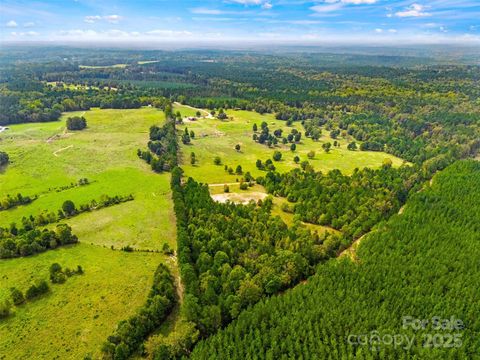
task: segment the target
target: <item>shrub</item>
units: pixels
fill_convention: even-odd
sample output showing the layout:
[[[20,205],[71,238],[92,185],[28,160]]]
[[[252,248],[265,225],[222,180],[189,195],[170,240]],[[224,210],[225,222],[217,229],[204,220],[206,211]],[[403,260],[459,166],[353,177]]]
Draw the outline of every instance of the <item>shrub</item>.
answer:
[[[49,287],[46,281],[42,280],[36,284],[32,284],[26,293],[26,299],[30,300],[48,292],[49,291]]]
[[[282,153],[279,151],[275,151],[273,155],[273,160],[276,161],[280,161],[282,157]]]
[[[66,123],[68,131],[69,130],[83,130],[87,125],[86,119],[84,117],[80,117],[76,116],[77,117],[72,117],[68,118]]]
[[[0,319],[8,317],[10,315],[11,305],[9,301],[7,300],[6,300],[1,303],[0,304]]]
[[[25,299],[24,295],[21,291],[14,287],[13,286],[10,290],[12,300],[14,305],[18,306],[19,305],[25,302]]]
[[[1,166],[5,165],[9,163],[9,157],[7,153],[5,152],[0,151],[0,166]]]

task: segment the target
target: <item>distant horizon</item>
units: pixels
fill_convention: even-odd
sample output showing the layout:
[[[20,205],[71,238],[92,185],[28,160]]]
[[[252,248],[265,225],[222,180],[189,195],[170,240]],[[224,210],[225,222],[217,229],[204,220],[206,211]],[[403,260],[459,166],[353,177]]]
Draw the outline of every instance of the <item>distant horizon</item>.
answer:
[[[108,44],[112,46],[161,46],[193,44],[200,46],[225,45],[234,44],[327,46],[338,44],[345,45],[395,46],[435,44],[448,45],[480,46],[480,2],[472,0],[231,0],[209,0],[205,1],[185,0],[174,2],[163,0],[140,0],[133,3],[123,0],[108,0],[97,2],[92,0],[50,1],[16,0],[3,0],[0,5],[1,44],[22,43],[85,44]]]

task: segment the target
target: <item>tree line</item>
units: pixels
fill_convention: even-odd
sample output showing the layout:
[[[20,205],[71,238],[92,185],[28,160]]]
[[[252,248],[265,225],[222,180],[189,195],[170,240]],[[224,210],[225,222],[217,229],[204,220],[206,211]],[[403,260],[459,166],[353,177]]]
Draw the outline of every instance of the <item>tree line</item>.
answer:
[[[174,116],[171,105],[167,105],[164,112],[166,120],[165,124],[161,127],[154,125],[150,128],[149,141],[147,150],[137,149],[137,156],[147,162],[151,167],[153,171],[158,172],[168,171],[174,168],[178,164],[177,157],[178,145]]]
[[[118,325],[113,335],[109,336],[102,346],[102,351],[106,358],[114,360],[126,360],[137,350],[143,342],[165,319],[169,314],[177,300],[174,283],[174,279],[166,265],[160,264],[157,268],[154,275],[153,285],[148,295],[146,303],[131,317],[127,320],[122,320]]]
[[[0,258],[8,258],[33,255],[33,254],[43,252],[49,249],[54,249],[59,246],[77,243],[78,239],[76,235],[72,234],[72,228],[65,224],[58,224],[54,230],[45,229],[41,230],[36,228],[31,229],[25,228],[18,229],[14,223],[8,228],[0,228]]]

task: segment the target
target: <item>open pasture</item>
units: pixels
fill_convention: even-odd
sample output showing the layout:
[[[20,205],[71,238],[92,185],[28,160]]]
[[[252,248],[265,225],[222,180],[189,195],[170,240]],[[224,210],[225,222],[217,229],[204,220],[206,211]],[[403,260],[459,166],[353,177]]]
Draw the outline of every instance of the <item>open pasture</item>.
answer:
[[[50,264],[57,262],[64,268],[76,268],[77,264],[83,266],[84,274],[71,276],[64,284],[50,284],[50,292],[37,299],[29,301],[15,308],[12,315],[0,322],[0,359],[83,359],[85,355],[91,354],[93,358],[101,358],[101,344],[114,330],[118,321],[128,318],[144,302],[151,285],[155,269],[165,257],[161,254],[140,252],[127,253],[81,243],[76,245],[56,249],[30,257],[5,260],[0,261],[0,301],[10,297],[9,288],[14,286],[23,292],[37,280],[48,280]]]
[[[45,211],[57,213],[65,200],[72,200],[77,206],[98,199],[103,195],[135,195],[133,201],[77,216],[66,221],[73,227],[81,242],[118,247],[129,245],[141,249],[159,249],[165,241],[175,246],[174,216],[170,199],[169,174],[155,174],[136,154],[137,148],[146,148],[149,126],[164,122],[164,113],[150,107],[136,110],[105,110],[95,109],[90,111],[64,114],[60,122],[14,125],[0,136],[1,147],[9,153],[12,162],[1,175],[0,190],[1,195],[22,193],[27,196],[39,195],[38,199],[26,206],[20,206],[0,213],[0,226],[6,226],[13,222],[20,223],[22,216],[36,215]],[[72,132],[65,130],[65,119],[75,115],[84,115],[89,126],[84,130]],[[90,185],[73,187],[63,190],[58,189],[77,182],[81,178],[88,178]]]
[[[244,173],[248,171],[255,177],[265,175],[266,171],[258,170],[255,164],[259,158],[263,163],[268,159],[272,159],[274,151],[281,151],[282,159],[273,163],[279,172],[285,172],[300,166],[294,162],[294,157],[299,156],[300,162],[307,160],[316,171],[327,171],[338,169],[347,174],[352,173],[355,168],[369,167],[374,168],[380,167],[386,158],[390,159],[394,166],[400,166],[404,160],[383,152],[359,151],[347,151],[347,144],[352,140],[339,138],[340,148],[334,148],[327,154],[322,148],[322,144],[326,142],[334,143],[325,129],[318,142],[303,136],[295,151],[290,151],[290,144],[279,144],[270,148],[266,145],[255,142],[252,138],[253,134],[253,125],[257,124],[259,130],[263,120],[267,123],[271,133],[275,130],[282,129],[284,134],[289,134],[293,128],[304,134],[303,126],[298,121],[289,127],[285,121],[276,120],[272,114],[260,114],[249,111],[227,110],[228,120],[201,118],[195,121],[187,121],[178,127],[182,131],[186,128],[196,134],[189,145],[182,145],[182,165],[186,176],[190,176],[201,182],[205,182],[210,184],[235,182],[243,175],[231,174],[224,170],[225,165],[235,171],[237,166],[241,166]],[[174,111],[179,111],[185,116],[194,116],[195,110],[191,108],[177,105]],[[190,162],[190,155],[194,151],[196,159],[194,166]],[[217,155],[221,160],[221,165],[214,165],[214,159]],[[315,156],[311,159],[306,155],[311,151],[315,151]],[[239,152],[234,148],[237,144],[241,145]]]

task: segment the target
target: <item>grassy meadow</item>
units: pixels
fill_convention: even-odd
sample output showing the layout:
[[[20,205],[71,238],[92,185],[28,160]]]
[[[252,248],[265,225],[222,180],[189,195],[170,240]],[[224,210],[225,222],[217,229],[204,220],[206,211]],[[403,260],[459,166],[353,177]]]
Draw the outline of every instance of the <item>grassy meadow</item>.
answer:
[[[40,279],[48,280],[50,264],[56,262],[65,267],[75,268],[80,264],[85,271],[83,275],[73,275],[63,284],[50,284],[50,292],[46,295],[16,307],[12,316],[0,322],[0,359],[83,359],[85,355],[90,354],[95,358],[100,358],[102,343],[114,330],[118,321],[125,319],[144,303],[153,279],[153,273],[160,262],[164,260],[164,256],[156,253],[114,251],[96,246],[81,243],[76,245],[59,248],[29,257],[5,260],[0,261],[0,301],[9,297],[9,288],[14,286],[24,292],[31,284]]]
[[[48,251],[31,257],[0,260],[0,301],[9,297],[9,288],[14,286],[24,292],[36,279],[48,279],[48,267],[55,262],[72,269],[81,264],[86,274],[70,277],[64,285],[51,284],[51,291],[48,295],[14,308],[12,316],[0,322],[0,359],[42,358],[81,359],[88,353],[99,359],[101,345],[108,335],[112,334],[118,322],[133,314],[144,302],[152,281],[154,272],[160,261],[174,266],[170,258],[155,252],[126,252],[115,250],[128,245],[139,250],[161,250],[163,243],[168,242],[172,248],[176,247],[175,221],[169,183],[170,174],[154,174],[148,165],[136,156],[137,148],[146,148],[150,126],[164,122],[164,113],[151,107],[133,110],[106,110],[94,109],[85,112],[67,113],[57,122],[14,125],[0,135],[0,148],[9,154],[11,162],[0,174],[0,199],[8,194],[39,195],[38,199],[27,205],[0,212],[0,226],[5,227],[14,222],[21,226],[21,217],[52,211],[56,213],[65,200],[71,200],[78,206],[105,195],[134,195],[134,200],[83,214],[65,220],[79,238],[79,244]],[[89,126],[81,131],[66,131],[65,121],[69,116],[84,115]],[[81,178],[88,178],[90,185],[69,187]]]
[[[31,205],[17,207],[0,213],[0,226],[6,226],[13,222],[19,223],[23,216],[36,215],[46,210],[57,212],[65,200],[72,200],[77,206],[99,198],[104,194],[112,196],[134,194],[135,200],[77,216],[66,221],[83,242],[119,247],[130,245],[139,249],[160,249],[164,241],[175,244],[174,215],[170,199],[169,174],[154,174],[147,165],[136,156],[136,148],[145,148],[148,140],[148,130],[150,126],[164,121],[164,113],[152,108],[143,108],[138,110],[105,110],[95,109],[91,111],[65,114],[60,122],[15,125],[0,135],[0,144],[9,154],[12,162],[1,176],[0,187],[1,198],[7,194],[40,195]],[[68,116],[83,115],[87,118],[88,128],[82,131],[65,132],[65,121]],[[58,188],[77,182],[81,178],[88,178],[90,185],[58,191]]]
[[[304,133],[302,125],[297,122],[290,127],[286,126],[285,121],[276,120],[272,114],[261,115],[256,112],[228,110],[227,114],[232,119],[224,120],[202,118],[196,121],[187,121],[178,127],[181,131],[187,128],[194,131],[195,137],[189,145],[182,145],[182,165],[186,176],[190,176],[201,182],[210,183],[229,183],[234,182],[242,176],[228,174],[224,169],[225,165],[234,169],[241,164],[244,173],[248,171],[255,177],[266,174],[265,172],[257,169],[255,163],[258,158],[264,162],[273,156],[275,150],[282,152],[282,160],[274,163],[277,170],[283,173],[300,166],[293,161],[295,156],[299,156],[302,161],[307,159],[316,171],[328,171],[336,168],[347,174],[351,174],[355,168],[369,167],[374,168],[380,167],[386,158],[391,159],[394,166],[400,166],[404,160],[383,152],[351,151],[347,150],[347,144],[352,140],[339,138],[340,148],[332,148],[331,153],[326,153],[321,147],[323,143],[334,141],[324,129],[321,139],[316,142],[309,138],[303,137],[295,152],[290,151],[290,144],[285,145],[279,144],[271,148],[264,144],[259,144],[253,141],[252,137],[254,133],[252,127],[256,123],[259,129],[263,120],[267,123],[271,133],[277,129],[282,129],[285,135],[291,132],[292,127]],[[195,110],[184,106],[176,105],[175,110],[181,112],[183,116],[191,116],[195,115]],[[190,164],[190,152],[195,152],[197,162],[194,166]],[[214,165],[214,156],[219,156],[222,161],[222,165]],[[314,159],[308,159],[307,154],[312,150],[316,152]],[[241,145],[240,151],[235,150],[236,143]]]

